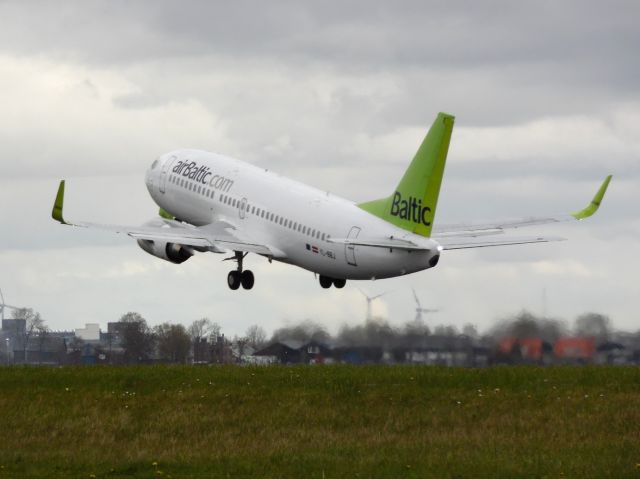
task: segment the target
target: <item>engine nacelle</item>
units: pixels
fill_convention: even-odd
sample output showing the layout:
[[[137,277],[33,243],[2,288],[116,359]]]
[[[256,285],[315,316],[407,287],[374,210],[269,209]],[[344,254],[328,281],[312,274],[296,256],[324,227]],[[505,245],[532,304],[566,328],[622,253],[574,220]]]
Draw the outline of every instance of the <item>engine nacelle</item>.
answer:
[[[194,252],[190,247],[178,244],[159,241],[155,241],[142,239],[138,239],[137,242],[141,249],[154,256],[173,263],[176,264],[180,264],[184,262],[192,256],[193,256]]]

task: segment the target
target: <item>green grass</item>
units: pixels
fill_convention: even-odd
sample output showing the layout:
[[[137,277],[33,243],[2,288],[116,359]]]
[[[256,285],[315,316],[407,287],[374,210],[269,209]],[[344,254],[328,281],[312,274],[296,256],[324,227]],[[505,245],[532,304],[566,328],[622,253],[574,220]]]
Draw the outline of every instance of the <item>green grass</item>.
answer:
[[[238,477],[370,478],[423,477],[444,478],[570,478],[640,478],[640,368],[604,367],[453,369],[426,367],[174,367],[169,366],[106,368],[0,368],[0,479],[21,477],[76,478]]]

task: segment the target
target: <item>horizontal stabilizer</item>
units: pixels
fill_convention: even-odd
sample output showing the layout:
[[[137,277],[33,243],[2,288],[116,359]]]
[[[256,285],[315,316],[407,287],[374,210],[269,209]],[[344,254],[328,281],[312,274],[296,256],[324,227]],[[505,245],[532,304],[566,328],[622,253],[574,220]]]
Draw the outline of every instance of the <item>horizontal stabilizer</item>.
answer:
[[[331,243],[359,246],[363,246],[383,248],[422,251],[429,251],[431,248],[417,244],[413,242],[399,239],[377,239],[355,238],[329,238],[327,241]]]
[[[458,237],[446,238],[438,238],[437,240],[444,250],[466,249],[475,248],[499,246],[512,245],[517,245],[537,243],[548,242],[564,241],[566,238],[549,236],[550,237],[503,237],[497,238],[467,239]]]

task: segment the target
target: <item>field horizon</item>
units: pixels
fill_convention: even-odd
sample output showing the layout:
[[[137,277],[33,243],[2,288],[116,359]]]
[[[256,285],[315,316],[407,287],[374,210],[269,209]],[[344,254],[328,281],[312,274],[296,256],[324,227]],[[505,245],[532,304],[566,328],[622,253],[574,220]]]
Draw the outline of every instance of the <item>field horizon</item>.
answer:
[[[308,367],[172,366],[74,367],[0,367],[0,479],[18,477],[88,477],[103,478],[200,477],[417,477],[449,478],[640,477],[640,369],[633,367],[502,367],[471,369],[416,366],[331,366]]]

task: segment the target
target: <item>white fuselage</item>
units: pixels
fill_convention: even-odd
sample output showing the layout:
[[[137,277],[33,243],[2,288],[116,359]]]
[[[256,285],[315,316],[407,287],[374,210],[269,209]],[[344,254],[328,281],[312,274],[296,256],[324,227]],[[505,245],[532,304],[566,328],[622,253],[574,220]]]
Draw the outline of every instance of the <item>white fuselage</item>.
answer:
[[[435,256],[440,254],[439,245],[434,241],[396,227],[366,212],[352,202],[232,158],[199,150],[177,150],[161,156],[147,172],[146,183],[151,196],[158,205],[178,219],[197,226],[203,226],[220,220],[233,225],[257,243],[264,244],[277,253],[272,258],[333,278],[356,279],[370,279],[394,277],[429,268]],[[403,239],[428,247],[430,251],[413,251],[332,243],[329,238]]]

